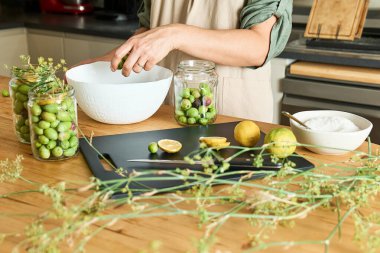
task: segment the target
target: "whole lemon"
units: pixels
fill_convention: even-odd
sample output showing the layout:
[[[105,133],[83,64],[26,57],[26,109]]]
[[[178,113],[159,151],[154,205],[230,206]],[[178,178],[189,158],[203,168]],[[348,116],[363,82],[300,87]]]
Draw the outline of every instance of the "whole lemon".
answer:
[[[273,143],[267,150],[272,154],[280,158],[285,158],[292,154],[296,149],[296,145],[297,141],[295,136],[294,134],[290,129],[286,128],[275,128],[277,129],[273,129],[265,136],[264,140],[264,144]]]
[[[260,128],[252,121],[245,120],[240,122],[235,126],[234,131],[234,137],[237,142],[242,146],[248,147],[252,147],[256,145],[260,138]]]

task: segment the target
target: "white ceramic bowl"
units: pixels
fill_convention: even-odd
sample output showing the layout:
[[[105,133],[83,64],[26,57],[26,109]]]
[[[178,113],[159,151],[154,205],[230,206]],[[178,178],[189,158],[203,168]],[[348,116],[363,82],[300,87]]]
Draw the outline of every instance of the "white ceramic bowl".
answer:
[[[110,62],[97,62],[75,67],[67,71],[66,76],[67,82],[75,88],[75,96],[81,109],[90,117],[100,122],[112,124],[129,124],[142,121],[153,115],[158,109],[163,102],[168,92],[173,75],[171,70],[158,66],[149,71],[143,71],[139,74],[133,73],[128,77],[123,76],[120,70],[114,72],[110,71]]]
[[[310,119],[315,117],[338,116],[351,120],[360,130],[352,132],[324,132],[312,130],[308,130],[293,120],[290,120],[291,127],[299,143],[313,145],[322,147],[305,147],[316,153],[331,155],[339,155],[347,153],[356,149],[363,143],[368,136],[373,126],[369,120],[354,114],[340,111],[324,110],[316,110],[314,111],[304,111],[292,114],[302,122],[305,122]]]

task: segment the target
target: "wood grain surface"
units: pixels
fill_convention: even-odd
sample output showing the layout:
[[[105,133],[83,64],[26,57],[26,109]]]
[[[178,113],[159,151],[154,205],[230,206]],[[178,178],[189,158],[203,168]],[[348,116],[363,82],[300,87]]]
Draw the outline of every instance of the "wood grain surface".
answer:
[[[334,80],[350,81],[355,82],[376,84],[380,84],[380,69],[375,69],[359,67],[345,66],[329,64],[299,61],[290,65],[290,73],[296,75],[312,77],[323,78]]]
[[[202,230],[198,229],[197,219],[189,216],[176,216],[172,217],[144,218],[130,220],[123,220],[97,234],[88,244],[86,248],[87,252],[95,253],[106,252],[137,252],[148,248],[153,239],[162,241],[161,252],[196,252],[194,241],[202,236]],[[32,157],[30,146],[19,143],[16,139],[12,125],[11,108],[11,98],[0,97],[0,161],[7,158],[13,159],[19,154],[24,156],[24,166],[23,177],[36,182],[51,184],[65,180],[70,182],[79,181],[86,181],[92,176],[81,154],[72,159],[61,162],[41,162]],[[23,231],[25,225],[34,218],[30,216],[20,216],[16,214],[39,214],[51,205],[46,199],[37,194],[16,195],[6,199],[0,198],[0,233],[10,233]],[[311,213],[307,218],[297,220],[295,228],[290,229],[281,227],[272,234],[270,240],[276,241],[295,240],[317,240],[326,238],[328,234],[337,223],[337,215],[330,211],[321,209]],[[156,114],[146,121],[137,124],[127,125],[108,125],[96,122],[79,111],[79,125],[88,135],[92,130],[95,135],[106,135],[151,130],[174,128],[179,127],[173,117],[173,109],[168,106],[162,106]],[[242,245],[248,242],[248,233],[254,232],[254,228],[245,220],[237,219],[230,219],[217,234],[217,241],[212,252],[242,252]],[[339,253],[343,252],[348,253],[359,252],[359,248],[353,242],[354,229],[351,217],[343,226],[342,235],[340,239],[336,236],[332,243],[330,252]],[[286,249],[281,247],[268,249],[262,252],[301,252],[318,253],[324,250],[321,245],[303,245]],[[13,183],[0,183],[0,194],[31,189],[30,185],[19,180]],[[311,156],[324,162],[339,161],[347,160],[351,155],[337,156],[326,156],[313,154],[303,149],[298,149],[299,154]],[[10,252],[21,239],[17,237],[7,237],[0,247],[0,252]],[[74,192],[71,197],[75,201],[83,200],[87,194]],[[257,122],[265,133],[276,125]],[[238,120],[235,118],[219,116],[217,122],[228,122]],[[0,89],[7,88],[8,79],[0,77]],[[378,197],[371,207],[380,210]],[[117,208],[118,213],[129,210],[127,206]],[[359,149],[366,150],[367,145],[363,144]],[[69,248],[63,252],[72,252]],[[9,217],[3,214],[12,214]],[[379,147],[374,145],[374,149]],[[116,211],[106,211],[112,213]]]
[[[330,39],[353,40],[361,37],[368,10],[369,0],[314,0],[305,31],[305,37],[312,38]]]

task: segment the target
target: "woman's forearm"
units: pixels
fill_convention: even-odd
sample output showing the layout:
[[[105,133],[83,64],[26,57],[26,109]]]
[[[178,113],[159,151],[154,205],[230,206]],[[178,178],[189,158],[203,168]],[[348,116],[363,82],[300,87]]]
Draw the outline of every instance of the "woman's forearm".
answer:
[[[210,30],[192,26],[177,24],[173,26],[175,37],[175,48],[195,57],[212,61],[219,64],[233,66],[260,66],[264,63],[269,50],[270,42],[270,32],[276,20],[275,16],[260,24],[250,29],[218,30]]]
[[[138,73],[143,69],[150,70],[173,50],[176,49],[195,57],[212,61],[218,64],[232,66],[260,66],[264,63],[268,53],[270,45],[270,35],[272,28],[276,21],[275,17],[268,18],[268,20],[249,29],[215,30],[210,30],[182,24],[173,24],[157,27],[135,35],[130,38],[112,53],[111,65],[111,69],[115,71],[123,57],[128,54],[128,57],[124,63],[122,71],[123,75],[127,76],[133,71]]]

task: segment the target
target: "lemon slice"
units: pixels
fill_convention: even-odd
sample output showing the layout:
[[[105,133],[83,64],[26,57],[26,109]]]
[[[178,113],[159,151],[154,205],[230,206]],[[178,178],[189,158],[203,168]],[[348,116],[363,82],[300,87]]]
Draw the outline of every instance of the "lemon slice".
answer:
[[[216,147],[221,145],[225,145],[226,142],[227,144],[227,138],[223,137],[214,136],[210,137],[201,137],[199,138],[199,142],[205,143],[207,146],[212,147]]]
[[[168,139],[163,139],[159,141],[158,142],[158,147],[164,151],[168,153],[175,153],[180,151],[182,147],[182,145],[179,141]]]
[[[230,146],[230,142],[225,142],[214,146],[213,147],[217,149],[217,150],[223,148]]]

